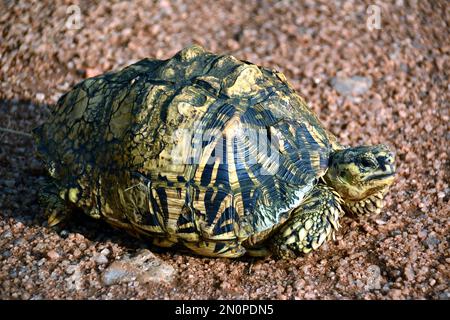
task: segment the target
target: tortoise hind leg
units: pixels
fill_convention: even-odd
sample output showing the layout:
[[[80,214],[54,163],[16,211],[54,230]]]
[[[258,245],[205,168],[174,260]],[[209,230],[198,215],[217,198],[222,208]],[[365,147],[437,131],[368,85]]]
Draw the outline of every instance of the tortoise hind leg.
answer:
[[[215,257],[236,258],[242,256],[247,251],[239,243],[231,241],[201,241],[199,242],[183,242],[184,246],[191,250],[193,252],[199,255],[211,257]]]
[[[328,239],[334,235],[334,231],[338,229],[340,225],[338,220],[344,213],[341,207],[342,200],[331,188],[325,185],[319,184],[313,189],[311,193],[303,202],[300,207],[296,208],[291,216],[269,241],[272,252],[277,256],[283,258],[289,258],[294,257],[302,253],[307,253],[318,248]]]
[[[52,227],[60,223],[68,218],[71,214],[72,210],[68,207],[66,202],[60,195],[62,189],[50,178],[46,178],[44,182],[40,186],[38,197],[39,204],[45,208],[44,211],[49,226]]]

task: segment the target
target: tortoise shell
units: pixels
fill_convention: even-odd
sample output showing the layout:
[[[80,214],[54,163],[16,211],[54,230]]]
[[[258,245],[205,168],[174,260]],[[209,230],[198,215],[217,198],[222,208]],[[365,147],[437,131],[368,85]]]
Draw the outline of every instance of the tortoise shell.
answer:
[[[301,97],[297,95],[282,74],[227,55],[217,55],[206,51],[198,46],[190,46],[167,60],[144,59],[117,72],[109,73],[82,81],[69,92],[60,98],[48,122],[35,130],[39,153],[46,163],[50,174],[60,191],[59,196],[70,204],[82,209],[90,216],[104,219],[113,225],[135,233],[193,243],[203,240],[244,241],[250,237],[257,240],[285,220],[293,208],[297,207],[327,169],[329,157],[336,139],[326,131]]]

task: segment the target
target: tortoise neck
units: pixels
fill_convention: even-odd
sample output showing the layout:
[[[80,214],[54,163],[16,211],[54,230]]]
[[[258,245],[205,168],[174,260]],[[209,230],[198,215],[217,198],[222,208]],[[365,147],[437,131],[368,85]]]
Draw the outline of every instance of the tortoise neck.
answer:
[[[382,190],[376,193],[375,193],[370,196],[363,199],[354,201],[350,200],[344,200],[344,206],[347,211],[355,215],[379,214],[381,211],[381,209],[384,205],[383,199],[386,192],[386,190]]]

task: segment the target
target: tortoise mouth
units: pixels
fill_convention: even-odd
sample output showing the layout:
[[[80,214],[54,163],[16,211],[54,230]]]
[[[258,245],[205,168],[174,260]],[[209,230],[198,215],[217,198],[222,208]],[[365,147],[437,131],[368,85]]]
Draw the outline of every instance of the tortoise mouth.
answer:
[[[366,178],[364,181],[381,180],[383,180],[389,178],[394,177],[395,173],[394,171],[386,173],[372,175]]]

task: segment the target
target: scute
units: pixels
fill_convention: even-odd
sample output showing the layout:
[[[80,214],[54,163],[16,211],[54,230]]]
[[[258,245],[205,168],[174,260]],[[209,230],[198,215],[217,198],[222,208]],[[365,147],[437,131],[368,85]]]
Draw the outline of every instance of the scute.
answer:
[[[211,54],[198,46],[191,46],[166,61],[145,59],[120,71],[85,80],[60,99],[49,122],[35,130],[39,151],[62,188],[76,188],[79,196],[74,201],[89,214],[101,216],[112,224],[119,226],[128,225],[139,233],[179,238],[185,241],[245,239],[256,234],[266,232],[284,220],[310,190],[327,169],[329,155],[333,147],[334,137],[326,131],[304,102],[291,88],[282,74],[237,59],[231,56]],[[270,153],[260,149],[255,142],[265,138],[274,144]]]

